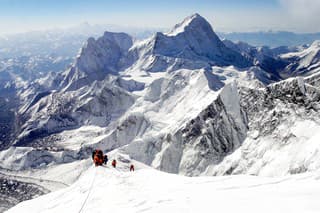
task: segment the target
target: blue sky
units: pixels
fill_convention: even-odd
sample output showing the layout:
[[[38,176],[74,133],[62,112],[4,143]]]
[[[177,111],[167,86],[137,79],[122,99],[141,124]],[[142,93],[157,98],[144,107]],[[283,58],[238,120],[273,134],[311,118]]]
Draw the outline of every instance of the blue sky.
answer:
[[[320,11],[320,0],[161,0],[157,1],[145,0],[0,0],[0,32],[9,32],[33,30],[57,27],[63,27],[75,25],[85,22],[92,24],[111,24],[124,26],[143,27],[170,27],[185,17],[196,12],[207,18],[216,30],[225,31],[245,31],[270,30],[285,30],[303,32],[320,31],[320,27],[315,27],[318,21],[318,11]]]
[[[163,0],[159,1],[141,0],[0,0],[1,4],[1,14],[10,15],[53,15],[62,14],[66,15],[70,12],[121,12],[119,13],[142,11],[146,9],[157,12],[170,10],[197,9],[206,9],[223,8],[227,9],[236,8],[262,8],[266,7],[275,8],[279,5],[277,0],[257,1],[259,0]]]

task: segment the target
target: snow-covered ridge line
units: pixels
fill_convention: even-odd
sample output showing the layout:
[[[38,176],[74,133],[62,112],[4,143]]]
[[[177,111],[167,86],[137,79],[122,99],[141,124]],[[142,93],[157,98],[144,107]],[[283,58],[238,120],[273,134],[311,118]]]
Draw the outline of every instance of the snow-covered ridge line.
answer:
[[[104,211],[113,212],[129,212],[133,211],[162,212],[166,211],[175,212],[191,211],[192,212],[205,212],[209,211],[213,208],[217,211],[228,212],[243,212],[254,213],[258,211],[263,213],[276,212],[274,213],[287,212],[299,213],[301,212],[316,213],[319,209],[317,196],[319,193],[319,174],[317,173],[280,178],[266,178],[247,176],[211,177],[191,178],[164,173],[149,169],[142,169],[131,173],[111,168],[90,168],[75,184],[65,189],[28,201],[19,204],[6,212],[10,213],[31,212],[37,213],[56,212],[65,211],[67,208],[69,213],[84,212],[100,212]],[[234,205],[229,205],[231,199]]]
[[[199,114],[177,130],[170,132],[165,135],[160,137],[157,142],[143,141],[131,144],[123,148],[123,151],[138,160],[146,163],[150,163],[153,167],[171,173],[178,173],[190,176],[195,176],[205,173],[207,166],[217,164],[226,156],[231,153],[241,145],[246,136],[247,126],[246,115],[240,107],[236,83],[232,83],[225,86],[214,101],[207,106]],[[147,147],[149,153],[145,153],[152,161],[144,159],[145,157],[140,157],[142,153],[136,153],[136,146]],[[152,148],[151,144],[155,146]]]

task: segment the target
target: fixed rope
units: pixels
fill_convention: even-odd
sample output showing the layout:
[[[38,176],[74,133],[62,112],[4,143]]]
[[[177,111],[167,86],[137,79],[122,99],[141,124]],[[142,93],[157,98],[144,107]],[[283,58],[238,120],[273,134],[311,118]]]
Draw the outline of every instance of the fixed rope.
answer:
[[[80,211],[79,209],[79,213],[81,213],[84,208],[85,205],[91,193],[93,187],[93,183],[94,183],[97,171],[97,168],[95,168],[95,171],[91,184],[86,197],[82,205]]]

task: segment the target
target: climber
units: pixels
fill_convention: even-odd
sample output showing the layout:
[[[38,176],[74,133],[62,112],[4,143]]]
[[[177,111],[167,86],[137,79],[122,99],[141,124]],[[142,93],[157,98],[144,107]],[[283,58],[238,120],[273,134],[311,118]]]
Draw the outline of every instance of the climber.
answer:
[[[108,156],[106,155],[104,155],[104,164],[106,165],[108,161]]]
[[[92,160],[94,160],[94,156],[96,152],[96,150],[95,150],[93,151],[92,152]]]
[[[130,166],[130,171],[132,171],[133,173],[134,169],[134,165],[132,163]]]
[[[101,166],[103,163],[104,162],[103,153],[102,151],[97,149],[97,151],[96,149],[93,155],[93,160],[95,164],[95,166]]]
[[[115,169],[116,167],[116,162],[115,158],[112,162],[112,165]]]

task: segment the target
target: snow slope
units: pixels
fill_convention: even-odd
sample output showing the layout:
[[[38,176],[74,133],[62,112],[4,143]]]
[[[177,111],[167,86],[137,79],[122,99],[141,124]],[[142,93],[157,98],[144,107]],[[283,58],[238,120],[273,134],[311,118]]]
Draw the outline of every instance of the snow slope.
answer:
[[[81,212],[162,212],[210,212],[214,211],[221,212],[239,212],[254,213],[258,212],[265,213],[302,212],[306,213],[319,212],[320,208],[318,201],[320,197],[320,190],[319,173],[312,173],[294,176],[279,178],[265,178],[249,176],[205,177],[192,178],[168,174],[151,169],[141,169],[134,172],[129,172],[118,169],[99,167],[91,167],[81,176],[79,180],[69,187],[40,197],[36,199],[24,202],[7,211],[7,213],[34,212],[32,213],[57,212],[68,212],[72,213]]]
[[[292,76],[304,75],[305,76],[313,74],[320,71],[320,41],[318,40],[312,43],[309,47],[298,52],[282,54],[281,58],[285,59],[291,62],[287,67],[283,73],[288,75],[288,74]]]

